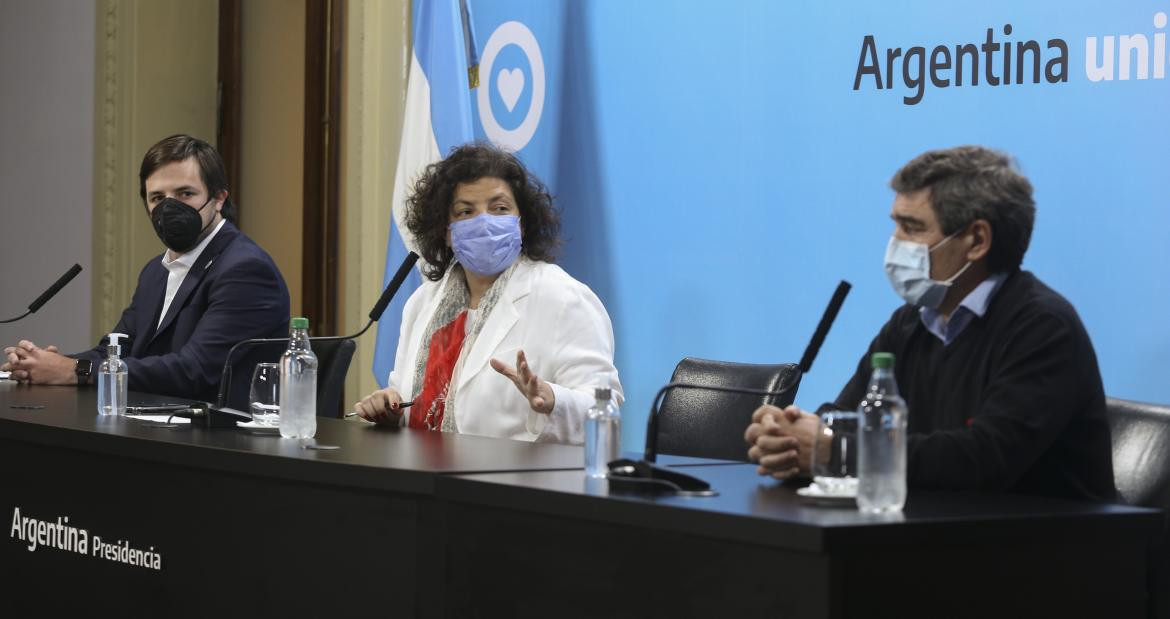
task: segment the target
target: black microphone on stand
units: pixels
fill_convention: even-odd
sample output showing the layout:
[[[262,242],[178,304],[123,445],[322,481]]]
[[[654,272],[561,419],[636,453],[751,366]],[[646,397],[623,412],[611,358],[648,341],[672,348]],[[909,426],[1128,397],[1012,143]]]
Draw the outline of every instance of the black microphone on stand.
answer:
[[[28,311],[14,318],[4,320],[0,320],[0,324],[10,323],[15,322],[37,311],[54,296],[78,274],[82,271],[82,267],[76,263],[42,294],[28,306]]]
[[[779,396],[788,393],[798,381],[776,390],[705,385],[694,383],[674,382],[664,385],[657,393],[653,401],[647,423],[645,452],[642,461],[618,460],[610,463],[610,488],[617,490],[663,492],[702,496],[709,496],[714,494],[707,483],[692,476],[656,466],[658,425],[661,402],[667,392],[676,388],[686,388],[770,396]],[[842,280],[838,285],[806,349],[799,366],[802,375],[808,372],[851,287],[847,281]]]
[[[799,366],[802,374],[808,373],[811,369],[813,361],[819,352],[826,336],[837,316],[842,305],[851,288],[851,284],[843,279],[838,285],[826,309],[800,362]]]
[[[281,338],[253,338],[239,342],[230,349],[225,359],[217,400],[214,406],[208,406],[206,422],[208,426],[233,426],[236,421],[250,422],[251,417],[249,413],[226,407],[226,400],[231,380],[232,367],[231,360],[237,350],[243,347],[260,344],[288,342],[288,337]],[[309,338],[311,342],[333,341],[355,339],[364,334],[375,322],[379,320],[390,302],[402,285],[419,258],[418,253],[410,252],[401,264],[368,316],[369,320],[363,328],[354,334],[339,336],[322,336]],[[197,418],[202,412],[202,408],[191,414]]]
[[[418,254],[412,251],[408,253],[376,304],[368,315],[369,321],[364,328],[353,337],[361,336],[375,321],[379,320],[388,305],[408,276],[412,267],[416,264],[419,258]]]

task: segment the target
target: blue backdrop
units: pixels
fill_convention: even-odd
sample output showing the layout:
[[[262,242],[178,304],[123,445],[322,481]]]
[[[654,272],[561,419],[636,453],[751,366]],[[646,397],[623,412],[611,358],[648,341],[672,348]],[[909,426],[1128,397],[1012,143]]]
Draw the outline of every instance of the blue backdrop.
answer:
[[[476,100],[476,134],[509,145],[551,186],[563,210],[567,243],[561,265],[597,292],[611,313],[617,339],[617,363],[626,392],[624,445],[641,447],[649,399],[684,355],[749,362],[796,362],[839,278],[853,282],[853,291],[796,401],[809,407],[835,396],[875,333],[900,302],[883,276],[882,257],[890,232],[888,179],[899,166],[923,150],[975,142],[1014,154],[1037,190],[1038,217],[1026,265],[1078,307],[1097,350],[1109,395],[1170,403],[1170,325],[1166,319],[1170,282],[1170,224],[1165,171],[1170,163],[1170,82],[1165,78],[1167,1],[1017,3],[999,0],[961,5],[926,1],[813,3],[595,0],[587,3],[543,0],[471,0],[483,80]],[[969,54],[957,86],[956,46],[978,47],[978,83],[974,85]],[[1018,47],[1036,40],[1023,59],[1023,83],[1016,83]],[[1007,43],[1012,80],[1000,82]],[[868,35],[876,63],[862,63]]]

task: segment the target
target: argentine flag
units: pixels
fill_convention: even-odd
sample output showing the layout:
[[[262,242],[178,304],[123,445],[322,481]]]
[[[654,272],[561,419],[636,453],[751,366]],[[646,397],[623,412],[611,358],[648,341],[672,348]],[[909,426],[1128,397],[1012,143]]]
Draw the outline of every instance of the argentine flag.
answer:
[[[387,285],[406,255],[416,247],[405,226],[405,202],[414,183],[426,166],[441,159],[454,147],[474,140],[472,89],[478,86],[478,63],[468,0],[413,0],[412,47],[404,120],[392,200],[393,216],[389,230],[383,288]],[[415,268],[385,311],[378,324],[373,370],[379,384],[384,388],[394,364],[405,300],[421,285],[421,273]]]

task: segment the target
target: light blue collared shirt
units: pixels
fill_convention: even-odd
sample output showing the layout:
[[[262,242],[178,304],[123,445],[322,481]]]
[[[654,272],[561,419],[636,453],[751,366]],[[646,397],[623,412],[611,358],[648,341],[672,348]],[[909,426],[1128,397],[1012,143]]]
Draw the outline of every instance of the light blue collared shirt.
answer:
[[[949,320],[937,309],[924,307],[920,309],[920,318],[925,328],[942,341],[945,347],[953,342],[971,321],[976,316],[983,317],[995,293],[1009,274],[1004,272],[990,275],[964,298],[952,313]]]

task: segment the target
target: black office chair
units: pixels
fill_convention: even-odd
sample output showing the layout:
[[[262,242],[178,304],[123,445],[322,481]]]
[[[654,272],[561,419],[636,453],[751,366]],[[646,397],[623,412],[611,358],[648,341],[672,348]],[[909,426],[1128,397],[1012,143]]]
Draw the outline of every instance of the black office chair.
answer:
[[[1115,483],[1121,499],[1132,505],[1159,508],[1170,514],[1170,407],[1107,397],[1107,413],[1111,434]],[[1163,538],[1150,554],[1150,617],[1170,618],[1170,539],[1170,527],[1163,531]]]
[[[659,411],[657,453],[727,460],[746,461],[747,446],[743,436],[753,413],[760,405],[767,404],[783,407],[792,404],[802,376],[797,364],[757,365],[698,359],[688,357],[679,362],[670,381],[712,386],[747,388],[773,391],[788,390],[781,396],[744,394],[680,387],[666,392]]]
[[[356,347],[356,342],[351,339],[344,340],[312,341],[313,352],[318,356],[317,415],[321,417],[341,418],[344,414],[341,400],[343,395],[345,378]]]
[[[343,395],[345,378],[356,347],[355,340],[316,340],[311,342],[311,347],[318,360],[317,393],[317,416],[322,417],[341,417],[344,413],[341,400]],[[243,411],[247,409],[248,392],[255,365],[260,362],[278,362],[287,347],[287,343],[269,343],[260,345],[241,366],[247,368],[246,374],[238,374],[239,379],[233,379],[232,388],[234,393],[241,386],[240,398],[243,404],[236,407]]]

